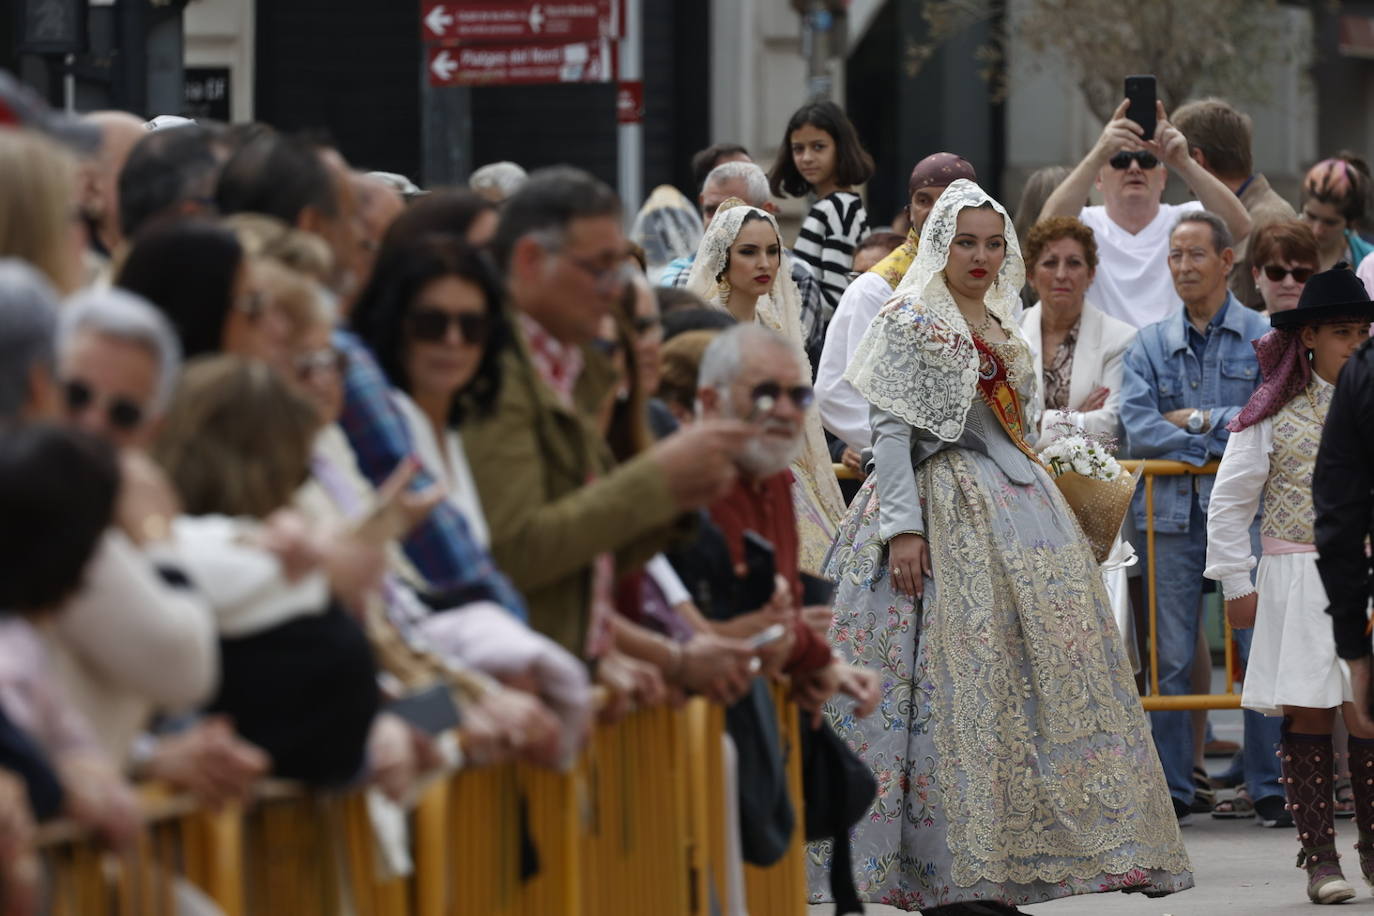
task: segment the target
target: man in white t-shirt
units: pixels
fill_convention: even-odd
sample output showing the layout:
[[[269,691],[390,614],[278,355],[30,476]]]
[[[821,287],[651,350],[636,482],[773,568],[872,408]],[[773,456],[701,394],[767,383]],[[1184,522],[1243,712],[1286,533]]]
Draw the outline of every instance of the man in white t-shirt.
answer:
[[[1167,264],[1170,231],[1183,211],[1205,209],[1222,217],[1235,239],[1247,238],[1251,224],[1243,203],[1225,184],[1190,157],[1187,139],[1167,120],[1162,103],[1157,103],[1157,123],[1152,139],[1144,139],[1142,126],[1124,116],[1129,104],[1123,100],[1092,149],[1048,199],[1039,217],[1076,216],[1095,232],[1100,264],[1085,299],[1107,314],[1140,328],[1161,320],[1181,308]],[[1160,202],[1168,175],[1165,164],[1180,175],[1197,200],[1179,206]],[[1093,186],[1102,193],[1104,206],[1080,206]]]

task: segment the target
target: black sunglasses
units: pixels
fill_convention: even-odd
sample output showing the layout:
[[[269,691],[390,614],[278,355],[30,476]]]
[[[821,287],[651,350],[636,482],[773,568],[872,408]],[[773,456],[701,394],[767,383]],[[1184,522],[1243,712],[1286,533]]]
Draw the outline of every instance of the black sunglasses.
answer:
[[[452,314],[439,309],[423,308],[410,313],[408,319],[412,337],[418,340],[428,342],[439,342],[445,340],[450,327],[456,326],[464,342],[474,345],[484,344],[490,332],[490,320],[486,314],[472,313]]]
[[[1139,164],[1142,169],[1149,170],[1156,168],[1159,164],[1159,160],[1153,153],[1146,151],[1120,151],[1112,156],[1109,160],[1109,165],[1116,170],[1127,170],[1133,161]]]
[[[108,399],[106,406],[106,417],[111,427],[126,432],[137,428],[143,420],[144,412],[143,407],[131,399],[120,397]],[[81,414],[96,401],[96,394],[88,384],[79,380],[69,380],[64,385],[65,401],[70,414]]]
[[[1291,274],[1296,283],[1303,284],[1315,273],[1314,269],[1308,267],[1286,268],[1277,265],[1271,264],[1263,267],[1264,275],[1272,282],[1281,282],[1287,276]]]
[[[779,397],[785,394],[798,410],[806,410],[813,402],[815,397],[813,387],[806,385],[797,385],[784,389],[778,382],[769,380],[756,385],[751,392],[751,400],[756,406],[766,398],[775,404]]]

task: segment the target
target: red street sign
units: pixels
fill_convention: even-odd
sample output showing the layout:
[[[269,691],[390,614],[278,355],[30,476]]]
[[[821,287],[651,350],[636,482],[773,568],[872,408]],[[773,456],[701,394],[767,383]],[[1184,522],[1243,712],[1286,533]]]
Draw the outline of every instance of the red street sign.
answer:
[[[421,0],[421,28],[424,42],[454,44],[531,42],[561,42],[620,37],[620,0],[554,0],[547,2],[531,0]]]
[[[621,81],[618,86],[617,97],[617,119],[620,124],[634,124],[642,122],[644,113],[643,90],[643,81]]]
[[[560,44],[537,44],[431,47],[428,51],[429,85],[436,87],[464,85],[502,85],[556,83],[586,83],[609,82],[613,77],[614,68],[610,41],[601,40]]]

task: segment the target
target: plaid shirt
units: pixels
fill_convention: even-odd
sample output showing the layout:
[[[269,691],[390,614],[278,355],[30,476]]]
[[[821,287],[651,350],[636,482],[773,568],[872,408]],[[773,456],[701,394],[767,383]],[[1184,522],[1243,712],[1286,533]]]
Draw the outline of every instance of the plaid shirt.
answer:
[[[527,616],[524,600],[495,565],[488,551],[475,542],[465,517],[446,499],[402,542],[407,555],[447,607],[486,599],[501,605],[523,619]],[[403,459],[414,452],[405,422],[391,401],[389,384],[364,344],[351,331],[335,330],[333,344],[347,356],[344,409],[339,421],[354,451],[362,473],[378,487]],[[411,485],[418,491],[432,484],[434,479],[421,467]]]
[[[808,268],[788,251],[792,278],[797,285],[801,301],[801,315],[803,346],[811,364],[813,376],[818,365],[825,338],[826,326],[822,311],[824,304],[820,286]],[[695,255],[678,258],[668,263],[660,274],[656,285],[664,287],[686,287]]]

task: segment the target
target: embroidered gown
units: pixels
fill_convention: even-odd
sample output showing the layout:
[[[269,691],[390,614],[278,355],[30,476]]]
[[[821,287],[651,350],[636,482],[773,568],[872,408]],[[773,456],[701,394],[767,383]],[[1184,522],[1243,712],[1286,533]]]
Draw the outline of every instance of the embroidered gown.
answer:
[[[946,318],[976,350],[976,389],[963,421],[940,438],[878,407],[873,409],[876,468],[849,508],[825,570],[837,583],[832,643],[847,660],[880,672],[885,695],[875,715],[856,721],[844,705],[829,709],[832,725],[878,776],[878,798],[853,832],[853,862],[861,898],[910,910],[981,900],[1021,905],[1077,894],[1122,890],[1164,895],[1193,885],[1169,794],[1097,565],[1071,511],[1023,438],[1024,409],[1034,392],[1033,359],[1005,309],[991,309],[1010,339],[992,345],[968,334],[961,318]],[[887,565],[887,539],[906,531],[926,532],[934,578],[927,578],[922,607],[894,591]],[[811,888],[825,889],[830,853],[825,843],[810,848]],[[911,326],[919,333],[942,317],[917,305]],[[961,345],[947,327],[945,345],[926,352],[947,353]],[[881,365],[879,377],[900,381],[903,372]],[[903,345],[891,361],[907,360],[913,348]],[[884,311],[902,310],[901,291]],[[1016,243],[1008,230],[1008,261]],[[878,494],[894,503],[883,512]]]

